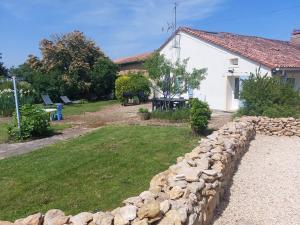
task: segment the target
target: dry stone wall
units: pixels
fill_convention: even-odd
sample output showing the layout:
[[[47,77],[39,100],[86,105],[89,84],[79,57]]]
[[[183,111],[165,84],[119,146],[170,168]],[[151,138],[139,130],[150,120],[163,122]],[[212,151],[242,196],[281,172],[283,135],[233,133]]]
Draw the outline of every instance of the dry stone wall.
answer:
[[[300,121],[291,118],[285,119],[272,119],[260,117],[243,117],[227,124],[207,137],[207,139],[202,139],[199,146],[184,156],[177,159],[177,163],[169,167],[169,169],[154,176],[150,183],[149,190],[142,192],[139,196],[131,197],[123,201],[124,205],[109,212],[98,212],[96,213],[84,212],[74,216],[67,216],[60,210],[54,209],[50,210],[44,215],[40,213],[35,214],[23,219],[18,219],[14,223],[1,221],[0,225],[61,225],[65,224],[76,225],[146,225],[150,224],[159,225],[208,225],[213,217],[214,210],[218,204],[231,179],[236,166],[243,155],[246,152],[251,141],[255,136],[256,132],[268,135],[300,135]]]

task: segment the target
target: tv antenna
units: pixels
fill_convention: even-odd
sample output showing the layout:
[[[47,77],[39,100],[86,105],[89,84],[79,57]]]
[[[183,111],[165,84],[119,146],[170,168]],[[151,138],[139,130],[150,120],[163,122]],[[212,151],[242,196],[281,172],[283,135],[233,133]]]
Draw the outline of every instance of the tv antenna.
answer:
[[[172,31],[172,33],[175,33],[177,29],[177,16],[178,2],[176,1],[175,0],[173,9],[174,11],[174,21],[170,23],[168,21],[166,27],[162,27],[162,31],[163,33],[166,29],[166,32],[168,32]]]

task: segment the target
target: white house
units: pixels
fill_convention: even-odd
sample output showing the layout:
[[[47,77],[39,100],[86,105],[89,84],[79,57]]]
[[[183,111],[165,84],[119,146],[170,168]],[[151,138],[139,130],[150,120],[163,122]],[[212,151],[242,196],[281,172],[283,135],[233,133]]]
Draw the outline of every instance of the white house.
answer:
[[[207,76],[198,89],[192,90],[184,96],[186,97],[191,96],[207,101],[211,108],[228,111],[233,111],[238,109],[240,104],[239,93],[241,86],[241,80],[245,79],[259,68],[262,74],[267,74],[270,76],[282,76],[294,85],[295,88],[300,88],[300,30],[295,30],[292,34],[291,41],[281,41],[252,36],[247,36],[221,32],[210,32],[193,29],[185,27],[181,27],[158,49],[160,53],[165,55],[170,60],[174,62],[178,59],[184,59],[189,58],[188,69],[197,68],[207,68]]]

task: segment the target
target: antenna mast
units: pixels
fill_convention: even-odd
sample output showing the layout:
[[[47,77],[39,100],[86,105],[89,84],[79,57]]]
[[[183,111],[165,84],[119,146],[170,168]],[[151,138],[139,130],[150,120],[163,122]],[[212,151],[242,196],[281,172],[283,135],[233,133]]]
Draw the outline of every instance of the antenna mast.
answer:
[[[175,0],[174,5],[174,15],[175,13],[174,22],[174,34],[176,32],[177,28],[177,8],[178,4]]]

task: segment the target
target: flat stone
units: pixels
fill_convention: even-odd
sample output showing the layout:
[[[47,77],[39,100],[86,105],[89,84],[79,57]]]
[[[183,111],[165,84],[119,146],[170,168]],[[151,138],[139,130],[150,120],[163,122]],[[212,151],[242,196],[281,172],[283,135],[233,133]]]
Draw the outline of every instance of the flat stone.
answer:
[[[217,176],[217,172],[214,170],[203,170],[203,173],[207,174],[205,175],[213,176]]]
[[[134,197],[127,198],[127,199],[122,202],[127,205],[129,204],[134,205],[138,207],[140,207],[142,204],[142,198],[138,196]]]
[[[157,225],[179,225],[183,224],[181,222],[181,218],[179,213],[175,210],[170,210],[162,219]]]
[[[121,207],[119,211],[120,215],[122,216],[125,221],[130,221],[135,219],[137,214],[137,207],[133,205],[126,205],[128,206]]]
[[[42,224],[43,216],[41,213],[38,213],[31,215],[25,218],[16,220],[15,223],[17,225],[40,225]]]
[[[199,182],[193,182],[189,184],[188,184],[187,188],[193,193],[195,194],[196,193],[203,189],[205,185],[205,181],[203,179],[199,179]]]
[[[133,222],[132,225],[148,225],[149,223],[148,224],[148,220],[146,217],[145,219]]]
[[[68,222],[70,218],[69,216],[65,216],[65,213],[62,211],[58,209],[50,209],[52,210],[48,210],[44,217],[44,220],[43,225],[62,225],[68,223]]]
[[[196,159],[195,161],[197,165],[197,167],[201,170],[207,170],[209,167],[209,159],[207,158],[203,158],[199,159]]]
[[[159,202],[155,201],[151,201],[153,202],[150,202],[141,206],[138,211],[138,217],[139,219],[148,218],[155,218],[160,212],[160,206]]]
[[[154,176],[150,182],[150,186],[149,190],[159,192],[162,190],[163,186],[167,184],[167,178],[169,173],[168,171],[164,171],[164,172],[158,174]]]
[[[99,212],[94,214],[93,215],[93,222],[97,225],[111,225],[114,218],[114,216],[112,214],[108,213]]]
[[[128,225],[129,223],[129,221],[126,221],[120,214],[116,214],[114,218],[113,224],[116,225]]]
[[[184,191],[182,190],[183,189],[177,186],[176,186],[174,187],[173,187],[169,193],[170,200],[171,199],[177,199],[181,197],[184,193]]]
[[[166,214],[166,213],[170,208],[170,204],[169,200],[166,200],[160,203],[160,211],[165,214]]]
[[[84,212],[80,213],[70,218],[70,222],[74,225],[86,225],[91,221],[93,220],[93,214],[88,212]]]

